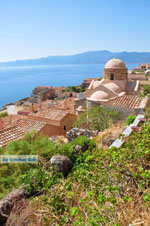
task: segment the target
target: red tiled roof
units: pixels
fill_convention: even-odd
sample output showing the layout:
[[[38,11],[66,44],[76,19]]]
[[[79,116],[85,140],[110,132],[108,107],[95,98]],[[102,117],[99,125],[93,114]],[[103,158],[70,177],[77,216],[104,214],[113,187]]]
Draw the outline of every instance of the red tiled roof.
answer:
[[[35,111],[36,110],[38,111],[50,109],[50,105],[51,107],[53,104],[53,108],[57,110],[58,109],[64,110],[70,113],[74,113],[75,99],[74,97],[69,97],[71,98],[68,98],[64,100],[58,100],[54,102],[55,101],[49,100],[48,100],[34,104]],[[32,106],[28,106],[30,107],[26,107],[17,113],[20,115],[29,115],[27,114],[32,113]]]
[[[40,131],[45,124],[46,124],[45,122],[29,119],[28,119],[23,118],[16,121],[14,121],[8,125],[6,123],[4,129],[3,128],[0,132],[0,146],[4,146],[8,144],[10,141],[17,140],[22,138],[25,132],[29,132],[35,130],[36,132]]]
[[[125,95],[121,97],[118,97],[109,101],[103,103],[103,105],[110,106],[118,107],[127,109],[131,109],[135,108],[139,106],[143,98],[139,96],[129,95]]]
[[[53,120],[60,121],[69,113],[67,112],[59,109],[55,110],[57,109],[44,109],[46,110],[41,110],[35,113],[31,113],[28,115],[31,115],[43,118]]]

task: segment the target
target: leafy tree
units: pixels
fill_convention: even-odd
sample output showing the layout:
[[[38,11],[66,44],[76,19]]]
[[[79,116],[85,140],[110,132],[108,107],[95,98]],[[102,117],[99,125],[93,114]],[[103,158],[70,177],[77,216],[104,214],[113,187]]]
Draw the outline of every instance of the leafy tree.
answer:
[[[75,123],[74,126],[77,127],[82,127],[91,129],[95,130],[102,131],[106,128],[107,128],[110,123],[119,120],[121,117],[120,113],[115,110],[110,110],[105,107],[95,106],[93,106],[93,107],[89,109],[83,113],[79,115],[78,119]]]

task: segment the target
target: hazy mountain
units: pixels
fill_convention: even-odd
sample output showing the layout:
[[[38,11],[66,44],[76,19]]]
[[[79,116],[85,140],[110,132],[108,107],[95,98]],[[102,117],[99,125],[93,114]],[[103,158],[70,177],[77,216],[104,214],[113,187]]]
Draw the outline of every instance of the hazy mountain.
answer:
[[[122,60],[126,63],[145,63],[150,62],[150,52],[110,52],[105,50],[103,51],[91,51],[78,54],[74,55],[62,56],[51,56],[37,59],[21,60],[7,62],[1,63],[0,64],[1,67],[8,66],[35,66],[42,65],[61,64],[96,64],[105,63],[110,59],[116,57],[117,57]]]

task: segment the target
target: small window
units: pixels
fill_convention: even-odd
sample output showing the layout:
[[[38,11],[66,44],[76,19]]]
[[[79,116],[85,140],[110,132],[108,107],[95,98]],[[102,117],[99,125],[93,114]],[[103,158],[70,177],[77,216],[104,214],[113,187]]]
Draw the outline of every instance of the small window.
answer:
[[[111,80],[114,80],[114,74],[111,74]]]
[[[66,126],[64,124],[64,132],[66,130]]]

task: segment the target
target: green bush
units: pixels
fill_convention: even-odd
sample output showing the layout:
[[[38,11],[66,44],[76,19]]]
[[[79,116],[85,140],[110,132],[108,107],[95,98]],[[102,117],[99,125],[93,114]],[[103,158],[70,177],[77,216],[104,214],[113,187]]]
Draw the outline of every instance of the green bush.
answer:
[[[20,181],[26,185],[27,185],[28,194],[30,195],[34,195],[41,194],[49,189],[49,188],[57,183],[58,183],[59,179],[62,178],[62,174],[58,173],[54,173],[54,175],[52,172],[48,173],[44,170],[43,171],[42,167],[39,167],[35,169],[30,169],[27,173],[22,175],[20,179]]]
[[[136,115],[131,115],[127,117],[125,125],[127,125],[127,126],[133,123],[136,117]]]
[[[150,85],[145,85],[147,86],[144,86],[143,94],[145,95],[145,96],[150,94]]]
[[[80,127],[89,128],[87,129],[102,131],[109,126],[109,124],[116,121],[121,119],[121,114],[115,110],[110,110],[105,107],[96,106],[96,105],[94,106],[78,116],[78,118],[74,125],[76,127]]]
[[[0,113],[0,118],[2,118],[8,116],[8,112],[7,111],[3,111],[5,112]]]
[[[0,187],[1,198],[3,197],[15,187],[19,187],[23,183],[29,184],[29,192],[32,193],[38,192],[39,190],[42,192],[55,183],[55,179],[57,182],[57,176],[52,178],[52,173],[49,174],[42,170],[43,166],[45,166],[50,159],[54,155],[64,155],[69,157],[74,163],[74,165],[76,161],[82,161],[87,157],[84,157],[82,152],[78,154],[78,155],[74,153],[74,148],[76,144],[82,145],[84,151],[92,151],[96,146],[95,142],[90,139],[86,137],[81,137],[83,136],[77,138],[71,142],[66,144],[55,144],[50,141],[48,137],[41,137],[36,135],[34,131],[33,132],[25,134],[24,138],[18,141],[18,140],[11,142],[4,148],[0,148],[0,154],[11,155],[39,155],[39,164],[4,164],[0,165],[0,176],[1,180]]]
[[[78,93],[86,91],[85,90],[85,89],[79,86],[71,86],[67,87],[64,91],[63,89],[63,92],[74,92]]]

